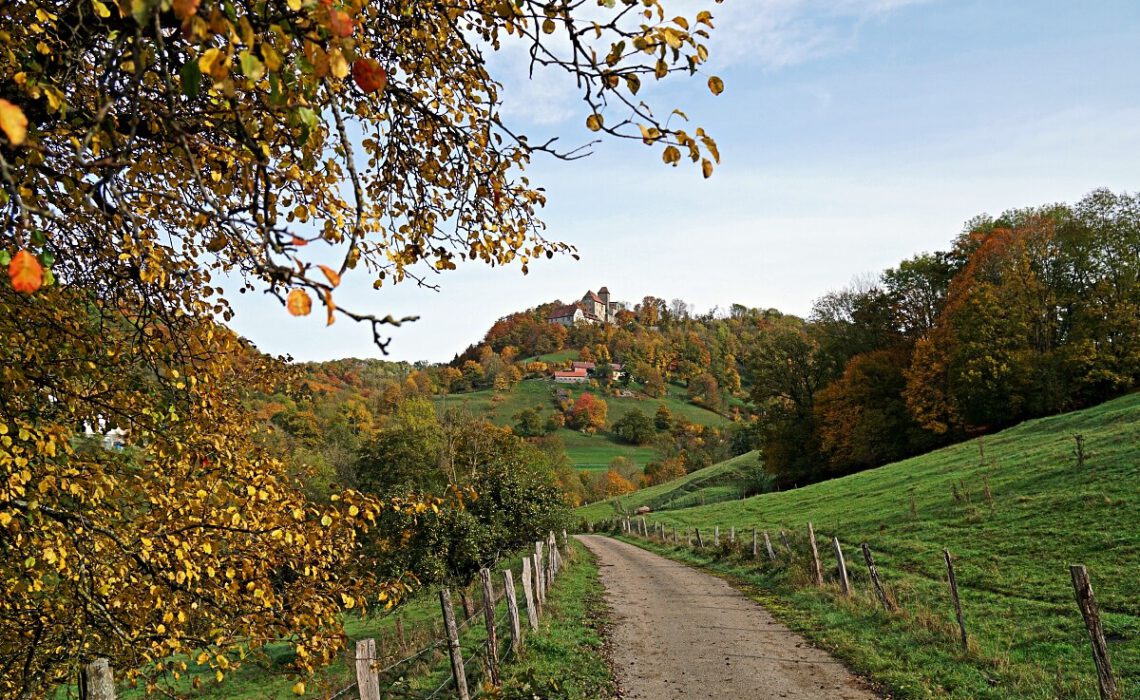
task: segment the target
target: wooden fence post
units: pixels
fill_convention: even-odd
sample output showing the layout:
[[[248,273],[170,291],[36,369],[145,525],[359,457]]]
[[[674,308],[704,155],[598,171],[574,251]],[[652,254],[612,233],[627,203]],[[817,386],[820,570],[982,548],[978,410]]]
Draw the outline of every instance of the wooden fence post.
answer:
[[[837,562],[841,586],[844,595],[851,596],[852,592],[845,564],[845,561],[841,545],[837,537],[833,536],[832,543]]]
[[[677,531],[677,526],[673,525],[672,529],[673,541],[674,545],[679,544],[678,532]]]
[[[498,638],[496,624],[495,599],[490,571],[486,568],[481,568],[479,574],[482,586],[484,621],[487,636],[486,643],[487,655],[486,653],[488,675],[492,685],[500,688],[501,682],[499,670],[498,645]]]
[[[379,682],[376,666],[376,645],[374,639],[366,639],[356,642],[355,667],[359,700],[381,700]]]
[[[532,631],[538,631],[538,612],[532,587],[533,576],[531,571],[532,566],[530,557],[523,557],[522,582],[524,594],[524,598],[527,608],[528,620]]]
[[[461,604],[463,609],[464,621],[470,620],[474,613],[470,597],[466,587],[461,589]]]
[[[714,527],[714,534],[713,547],[719,547],[719,535],[720,531],[719,529],[719,525]]]
[[[406,639],[403,624],[402,615],[397,615],[395,621],[395,626],[399,648],[402,653],[406,648]]]
[[[449,590],[445,588],[440,590],[439,595],[442,609],[453,678],[456,686],[457,696],[462,700],[469,700],[468,692],[460,643]]]
[[[816,585],[823,586],[823,574],[819,555],[813,526],[811,522],[808,522],[808,530],[810,547],[813,563],[813,572]]]
[[[776,556],[768,532],[764,530],[763,534],[763,538],[766,552],[770,561],[776,561]]]
[[[730,528],[729,541],[730,545],[735,546],[736,539],[735,532],[735,526],[731,526]]]
[[[511,627],[511,649],[517,655],[522,648],[522,627],[519,623],[519,597],[514,590],[514,573],[509,569],[503,569],[503,589],[506,593],[506,618]]]
[[[80,696],[86,700],[115,700],[113,673],[108,658],[98,658],[83,667],[80,676]]]
[[[868,544],[865,542],[861,544],[861,548],[876,594],[887,613],[891,611],[893,607],[886,595],[881,583],[878,571],[869,548]]]
[[[686,533],[687,539],[686,546],[691,547],[693,542],[692,531],[692,527],[686,527]]]
[[[541,613],[541,609],[545,602],[544,569],[543,546],[542,541],[536,541],[534,545],[535,552],[533,557],[534,573],[534,581],[535,597],[539,612]]]
[[[786,550],[790,553],[794,553],[790,543],[785,532],[781,530],[779,533],[779,536]]]
[[[1120,696],[1115,680],[1098,608],[1086,567],[1082,565],[1071,565],[1070,570],[1077,602],[1089,633],[1098,679],[1101,700],[1117,700]]]
[[[758,536],[757,529],[753,527],[752,532],[752,558],[754,559],[758,557]]]
[[[510,632],[510,646],[516,655],[520,652],[521,646],[521,627],[517,600],[512,571],[508,568],[503,571],[505,596],[507,601],[507,606],[508,620]]]
[[[962,646],[964,650],[968,648],[968,638],[961,607],[957,584],[954,570],[952,556],[948,550],[943,550],[944,557],[948,573],[948,577],[952,600],[954,607],[957,621],[959,626]]]
[[[703,548],[704,546],[702,537],[698,526],[695,530],[696,539],[698,548]]]

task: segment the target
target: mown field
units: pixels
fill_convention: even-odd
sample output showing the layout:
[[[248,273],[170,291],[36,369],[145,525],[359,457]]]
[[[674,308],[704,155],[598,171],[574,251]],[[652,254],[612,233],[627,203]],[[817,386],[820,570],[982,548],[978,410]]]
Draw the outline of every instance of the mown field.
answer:
[[[438,408],[459,407],[486,418],[498,425],[511,426],[516,422],[514,417],[524,409],[539,407],[544,418],[556,410],[553,393],[559,388],[566,388],[574,398],[587,389],[555,383],[547,380],[532,379],[520,382],[509,393],[486,390],[437,397],[433,400]],[[625,456],[641,467],[654,459],[655,454],[653,448],[631,445],[623,442],[608,430],[590,434],[564,428],[553,433],[563,440],[569,458],[576,468],[587,470],[605,470],[614,457]],[[684,401],[684,389],[670,385],[668,395],[660,399],[653,399],[642,396],[628,397],[601,396],[606,401],[608,408],[607,424],[611,425],[636,408],[652,418],[660,404],[665,404],[673,415],[698,424],[716,426],[727,425],[729,421],[720,415]]]
[[[671,552],[740,579],[777,614],[875,680],[895,698],[1096,698],[1097,690],[1087,635],[1074,599],[1068,565],[1087,564],[1103,617],[1112,658],[1126,698],[1140,698],[1140,461],[1140,393],[1083,411],[1031,421],[1006,431],[867,472],[787,492],[652,514],[651,518],[670,527],[700,527],[708,540],[714,525],[750,533],[753,526],[770,531],[780,550],[781,565],[759,567],[746,557],[675,550]],[[806,584],[806,522],[814,522],[822,553],[834,576],[835,566],[828,543],[834,534],[844,543],[858,594],[852,603],[841,599],[833,585],[822,591]],[[868,541],[883,576],[905,612],[888,615],[873,601],[857,544]],[[958,648],[941,550],[953,553],[971,642],[968,652]],[[1076,465],[1074,434],[1085,438],[1085,467]],[[791,533],[794,555],[779,546],[779,531]],[[579,514],[597,518],[604,506],[580,508]]]

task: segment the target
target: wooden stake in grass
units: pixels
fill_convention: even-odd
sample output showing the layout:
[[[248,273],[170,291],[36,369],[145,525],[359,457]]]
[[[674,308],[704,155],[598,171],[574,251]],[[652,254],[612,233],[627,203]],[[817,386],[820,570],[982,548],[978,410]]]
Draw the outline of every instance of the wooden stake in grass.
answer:
[[[758,558],[758,533],[756,528],[752,528],[752,558],[754,559]]]
[[[534,542],[534,553],[532,561],[534,568],[534,582],[536,602],[540,613],[545,601],[544,568],[543,545],[541,541]]]
[[[714,536],[713,547],[719,547],[719,526],[714,526]]]
[[[842,591],[846,596],[850,596],[852,592],[845,565],[845,561],[841,545],[837,537],[833,537],[832,544],[837,562],[840,582]]]
[[[779,536],[787,552],[791,554],[794,553],[793,549],[789,541],[785,532],[781,530],[779,533]]]
[[[776,555],[768,533],[765,530],[763,533],[763,538],[766,551],[770,561],[776,561]]]
[[[1073,437],[1075,442],[1074,455],[1076,462],[1076,467],[1078,471],[1083,471],[1086,465],[1086,461],[1087,455],[1085,449],[1085,437],[1081,434],[1074,434]]]
[[[890,612],[893,607],[886,595],[881,583],[878,571],[869,548],[868,544],[865,542],[861,544],[861,549],[877,596],[886,611]]]
[[[514,588],[513,573],[509,568],[502,571],[503,576],[505,595],[507,602],[507,608],[509,627],[511,635],[510,640],[511,649],[517,656],[521,648],[521,626],[515,587]]]
[[[948,550],[944,550],[944,557],[948,573],[948,578],[951,594],[956,616],[960,631],[961,644],[964,650],[968,649],[968,638],[963,616],[953,563],[952,556]]]
[[[376,647],[374,639],[365,639],[357,642],[356,646],[355,667],[359,700],[380,700],[379,680],[376,665]]]
[[[493,686],[500,687],[501,683],[499,670],[498,647],[498,640],[496,624],[495,599],[490,571],[486,567],[479,570],[480,581],[482,586],[484,621],[486,633],[486,664],[489,680]]]
[[[818,587],[823,585],[823,577],[822,568],[819,555],[813,526],[811,522],[808,522],[808,529],[810,548],[813,564],[813,571],[815,583]]]
[[[80,696],[86,700],[115,700],[115,695],[113,673],[108,658],[98,658],[84,666],[80,675]]]
[[[735,545],[736,538],[735,535],[735,528],[733,525],[730,529],[729,541],[731,545]]]
[[[397,615],[395,619],[395,627],[397,635],[397,639],[400,651],[403,652],[406,648],[406,641],[403,623],[402,616]]]
[[[1070,569],[1077,602],[1085,622],[1090,638],[1098,679],[1101,700],[1118,700],[1120,696],[1113,672],[1098,608],[1086,567],[1082,565],[1071,565]]]
[[[464,669],[464,665],[457,626],[448,589],[444,588],[440,590],[439,594],[444,621],[452,672],[457,694],[460,700],[469,700],[469,696]]]
[[[523,557],[522,579],[522,583],[530,628],[534,631],[538,631],[538,610],[532,587],[533,580],[532,569],[532,563],[530,557]]]
[[[702,537],[700,533],[699,526],[695,530],[698,548],[703,548],[704,546]]]

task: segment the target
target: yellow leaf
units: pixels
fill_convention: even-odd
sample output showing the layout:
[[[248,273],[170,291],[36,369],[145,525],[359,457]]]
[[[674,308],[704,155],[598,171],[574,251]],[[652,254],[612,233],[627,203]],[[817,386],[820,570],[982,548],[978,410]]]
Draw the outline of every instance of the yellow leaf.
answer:
[[[714,95],[718,95],[722,93],[724,89],[724,84],[721,78],[712,75],[708,80],[708,86],[710,90]]]
[[[662,155],[663,161],[667,164],[673,164],[678,162],[681,157],[680,151],[674,146],[670,145],[664,151]]]
[[[701,163],[703,175],[705,178],[709,178],[713,172],[713,164],[707,159],[702,159],[702,163]]]
[[[12,518],[10,514],[6,512],[0,512],[0,527],[7,527],[12,520]]]
[[[308,294],[302,289],[294,289],[288,294],[286,305],[289,313],[295,316],[307,316],[311,311],[312,301]]]
[[[292,692],[297,695],[304,695],[306,691],[306,687],[304,681],[300,681],[292,686]]]
[[[332,518],[328,515],[324,515],[321,519],[321,524],[326,527],[330,526],[332,523]]]
[[[20,107],[0,97],[0,129],[4,132],[10,144],[14,146],[20,145],[25,141],[28,121]]]
[[[357,506],[354,505],[349,508],[348,512],[351,517],[355,517],[359,512],[359,510]]]
[[[216,78],[224,76],[219,75],[215,75],[215,71],[224,65],[224,56],[220,49],[216,48],[211,48],[204,53],[198,60],[199,68],[202,74],[206,75],[210,75]]]
[[[329,53],[329,60],[330,70],[336,79],[344,79],[350,72],[349,66],[342,52],[337,49]]]
[[[602,115],[598,114],[592,114],[587,117],[586,124],[588,129],[595,132],[600,130],[604,124]]]

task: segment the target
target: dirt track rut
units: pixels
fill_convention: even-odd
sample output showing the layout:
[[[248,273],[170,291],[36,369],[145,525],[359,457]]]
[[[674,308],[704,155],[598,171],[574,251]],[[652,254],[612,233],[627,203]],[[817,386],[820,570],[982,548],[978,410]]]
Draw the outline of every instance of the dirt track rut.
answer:
[[[688,698],[726,698],[810,700],[873,700],[876,696],[834,659],[776,621],[768,612],[720,579],[606,536],[580,536],[580,540],[598,556],[606,599],[614,615],[612,641],[615,670],[624,699],[666,700]]]

